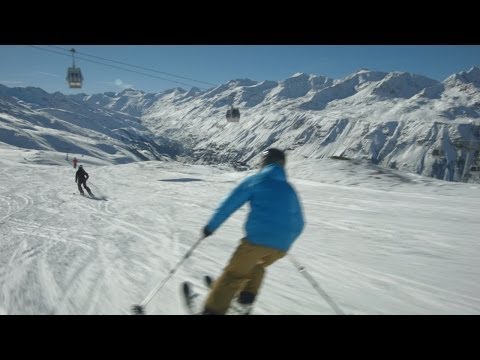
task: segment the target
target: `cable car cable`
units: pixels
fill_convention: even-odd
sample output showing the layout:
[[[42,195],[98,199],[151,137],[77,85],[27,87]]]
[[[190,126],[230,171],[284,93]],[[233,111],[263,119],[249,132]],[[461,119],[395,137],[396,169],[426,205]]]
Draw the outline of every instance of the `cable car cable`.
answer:
[[[78,54],[82,54],[82,55],[91,57],[119,64],[137,68],[166,75],[187,80],[204,84],[214,86],[218,86],[215,84],[190,78],[177,75],[149,68],[141,66],[134,65],[119,61],[109,59],[102,57],[97,56],[88,54],[83,52],[75,51]],[[48,46],[66,51],[71,51],[64,48],[57,46],[52,45],[48,45]]]
[[[167,81],[183,85],[190,87],[193,87],[193,85],[178,81],[161,77],[151,74],[149,74],[141,72],[134,70],[128,69],[113,65],[103,63],[98,61],[82,58],[77,56],[77,59],[81,59],[81,60],[89,62],[103,65],[108,67],[112,67],[118,69],[135,73],[150,77],[151,77]],[[51,52],[59,55],[66,56],[70,57],[71,55],[64,54],[53,50],[47,49],[42,48],[34,45],[30,45],[30,46],[39,50],[41,50]],[[198,87],[202,90],[207,90],[203,87]]]

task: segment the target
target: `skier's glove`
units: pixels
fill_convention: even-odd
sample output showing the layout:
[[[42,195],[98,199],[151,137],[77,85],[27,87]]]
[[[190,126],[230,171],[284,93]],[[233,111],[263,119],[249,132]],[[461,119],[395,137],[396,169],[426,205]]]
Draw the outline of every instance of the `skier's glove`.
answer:
[[[213,234],[213,232],[209,230],[207,226],[206,225],[203,229],[203,233],[204,237],[207,237]]]

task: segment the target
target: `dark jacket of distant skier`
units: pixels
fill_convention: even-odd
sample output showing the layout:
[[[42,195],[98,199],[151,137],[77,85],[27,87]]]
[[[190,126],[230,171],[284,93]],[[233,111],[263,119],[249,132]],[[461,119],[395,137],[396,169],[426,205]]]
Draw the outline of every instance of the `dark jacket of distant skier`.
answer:
[[[92,194],[90,189],[86,184],[86,182],[89,177],[88,173],[85,171],[82,165],[80,165],[78,170],[76,171],[75,180],[76,184],[77,182],[79,192],[80,192],[83,196],[84,192],[81,186],[82,186],[86,189],[90,196],[94,195]]]
[[[209,231],[215,232],[227,218],[249,200],[251,209],[245,225],[246,231],[246,238],[253,244],[272,248],[287,252],[295,240],[303,230],[304,222],[302,211],[295,191],[287,181],[284,167],[274,163],[266,166],[258,173],[243,180],[222,203],[206,226]]]

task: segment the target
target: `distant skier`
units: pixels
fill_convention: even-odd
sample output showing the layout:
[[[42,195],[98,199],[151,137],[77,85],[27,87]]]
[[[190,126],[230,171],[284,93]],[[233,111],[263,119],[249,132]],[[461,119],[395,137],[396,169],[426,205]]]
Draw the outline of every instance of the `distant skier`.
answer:
[[[76,173],[75,180],[78,186],[78,189],[81,195],[84,195],[84,192],[81,186],[83,185],[83,186],[87,191],[90,196],[94,196],[90,189],[86,184],[86,182],[89,177],[88,173],[84,170],[83,165],[79,165],[79,168]]]
[[[77,166],[78,159],[75,157],[73,159],[73,167],[76,168]]]
[[[220,277],[214,282],[203,309],[203,315],[222,315],[226,313],[233,298],[238,294],[238,303],[242,306],[250,309],[257,295],[265,274],[265,268],[286,255],[291,246],[304,229],[304,219],[300,203],[296,193],[292,186],[287,181],[284,168],[286,160],[284,152],[278,149],[270,148],[262,153],[261,171],[243,180],[219,206],[203,230],[204,237],[210,236],[237,210],[248,201],[251,209],[246,223],[246,234],[232,256]]]

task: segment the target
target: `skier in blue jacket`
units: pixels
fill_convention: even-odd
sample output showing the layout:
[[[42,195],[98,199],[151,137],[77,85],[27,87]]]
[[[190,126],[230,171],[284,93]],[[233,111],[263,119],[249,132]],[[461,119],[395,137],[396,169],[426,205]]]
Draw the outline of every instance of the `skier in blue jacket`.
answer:
[[[293,243],[297,239],[304,227],[304,220],[300,203],[294,188],[287,182],[284,166],[286,161],[284,152],[278,149],[270,148],[262,153],[261,171],[243,180],[219,206],[203,230],[204,237],[212,235],[234,212],[248,201],[251,208],[245,227],[246,234],[232,256],[220,277],[214,282],[204,307],[203,314],[225,314],[230,306],[232,299],[237,296],[238,303],[245,307],[248,313],[257,295],[265,273],[265,268],[286,255]]]

